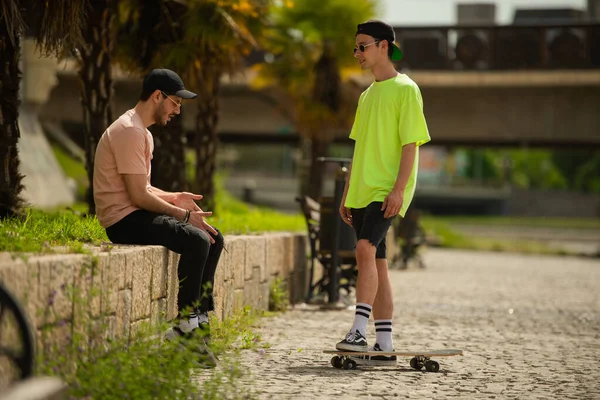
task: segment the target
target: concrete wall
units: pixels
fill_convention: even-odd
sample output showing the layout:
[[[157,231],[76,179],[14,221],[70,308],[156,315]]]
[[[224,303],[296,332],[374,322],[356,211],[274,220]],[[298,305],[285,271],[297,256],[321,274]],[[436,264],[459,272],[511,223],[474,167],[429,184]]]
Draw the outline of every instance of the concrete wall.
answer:
[[[513,188],[511,191],[511,195],[507,202],[507,215],[515,216],[534,217],[538,216],[549,217],[586,218],[600,218],[600,195],[544,190],[528,190]]]
[[[161,315],[171,319],[176,316],[178,287],[177,266],[179,255],[159,246],[104,246],[91,255],[69,254],[35,255],[26,259],[6,253],[0,253],[0,279],[21,303],[35,329],[38,351],[77,330],[78,313],[90,311],[93,316],[106,315],[110,336],[127,337],[133,329],[145,321],[157,320]],[[227,250],[222,253],[215,280],[215,292],[216,314],[221,320],[246,305],[259,309],[268,309],[269,286],[276,277],[281,277],[287,281],[291,303],[302,301],[306,292],[308,271],[307,264],[307,239],[305,235],[280,233],[257,236],[229,236],[225,237]],[[67,292],[67,287],[74,287],[81,291],[80,300],[75,305]],[[50,329],[50,335],[41,335],[44,328]]]
[[[437,143],[516,144],[555,145],[562,143],[575,144],[600,145],[600,87],[571,87],[449,87],[445,88],[422,87],[425,112],[432,138]]]

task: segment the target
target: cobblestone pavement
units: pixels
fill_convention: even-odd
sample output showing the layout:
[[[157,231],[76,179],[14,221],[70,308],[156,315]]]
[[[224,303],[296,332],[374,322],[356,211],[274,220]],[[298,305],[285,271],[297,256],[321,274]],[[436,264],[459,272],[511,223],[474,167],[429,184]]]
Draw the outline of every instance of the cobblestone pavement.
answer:
[[[394,341],[396,350],[459,348],[464,350],[464,356],[440,358],[440,373],[430,373],[411,370],[408,358],[400,358],[396,368],[376,367],[359,370],[338,370],[329,365],[330,356],[322,353],[323,349],[332,349],[348,330],[353,320],[353,311],[322,311],[302,306],[276,317],[266,319],[260,331],[263,340],[272,346],[264,351],[243,351],[241,364],[251,375],[243,384],[252,386],[260,399],[332,399],[398,398],[575,399],[600,399],[600,261],[591,259],[538,256],[429,249],[424,256],[427,269],[390,270],[395,294]],[[371,345],[374,340],[374,329],[371,321],[367,335]]]

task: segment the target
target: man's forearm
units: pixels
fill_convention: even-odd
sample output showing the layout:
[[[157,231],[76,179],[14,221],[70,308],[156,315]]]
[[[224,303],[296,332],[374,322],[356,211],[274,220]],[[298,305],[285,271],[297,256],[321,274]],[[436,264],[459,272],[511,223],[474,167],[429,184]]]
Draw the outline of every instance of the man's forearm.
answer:
[[[416,154],[416,143],[412,143],[406,145],[402,147],[401,159],[400,164],[398,175],[393,190],[403,193],[412,172],[414,165]]]
[[[186,210],[178,207],[171,204],[161,196],[155,193],[154,190],[148,190],[145,194],[141,195],[135,204],[139,208],[155,213],[167,215],[175,218],[179,220],[184,220],[186,215]],[[168,192],[160,192],[168,194]]]
[[[173,203],[174,199],[177,194],[178,193],[168,192],[152,186],[148,186],[149,192],[153,194],[157,197],[169,203]]]
[[[345,185],[342,197],[342,205],[343,203],[344,205],[348,190],[351,175],[352,167],[352,159],[351,159],[349,168],[348,173],[346,179]]]

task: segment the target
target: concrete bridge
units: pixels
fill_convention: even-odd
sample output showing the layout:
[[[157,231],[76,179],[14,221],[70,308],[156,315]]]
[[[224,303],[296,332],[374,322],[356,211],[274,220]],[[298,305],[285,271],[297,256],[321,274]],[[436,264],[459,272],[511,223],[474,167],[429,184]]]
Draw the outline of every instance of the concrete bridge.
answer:
[[[425,103],[425,112],[432,135],[438,145],[494,145],[558,147],[570,146],[579,147],[600,146],[600,48],[600,23],[544,26],[456,26],[409,28],[397,28],[397,38],[407,57],[396,66],[415,80],[421,88]],[[224,141],[298,142],[299,138],[293,122],[282,112],[281,99],[251,90],[252,71],[248,71],[244,78],[224,82],[221,98],[220,138]],[[57,70],[58,83],[50,93],[49,99],[39,110],[41,119],[61,122],[71,129],[78,129],[82,122],[79,88],[74,64]],[[118,73],[115,79],[114,115],[118,115],[136,102],[141,87],[140,80]],[[193,103],[188,103],[183,113],[185,128],[193,131],[195,114]],[[367,73],[351,78],[361,91],[372,82],[372,75]],[[347,132],[339,132],[339,141],[347,140]]]

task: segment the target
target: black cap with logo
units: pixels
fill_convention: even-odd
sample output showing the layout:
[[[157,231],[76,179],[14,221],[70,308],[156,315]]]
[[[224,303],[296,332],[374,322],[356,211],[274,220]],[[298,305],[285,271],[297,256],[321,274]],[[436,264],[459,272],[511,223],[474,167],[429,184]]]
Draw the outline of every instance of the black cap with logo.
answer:
[[[371,36],[375,39],[380,40],[386,40],[390,43],[393,48],[391,59],[394,61],[398,61],[402,59],[403,55],[402,51],[395,45],[395,32],[392,26],[382,21],[376,20],[370,20],[365,22],[358,25],[356,35],[363,34]]]
[[[168,69],[154,69],[146,76],[143,82],[143,92],[152,92],[158,89],[168,95],[173,95],[178,96],[184,99],[193,99],[198,95],[185,89],[183,82],[179,75],[173,71]]]

